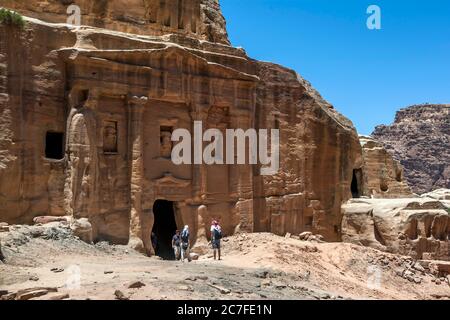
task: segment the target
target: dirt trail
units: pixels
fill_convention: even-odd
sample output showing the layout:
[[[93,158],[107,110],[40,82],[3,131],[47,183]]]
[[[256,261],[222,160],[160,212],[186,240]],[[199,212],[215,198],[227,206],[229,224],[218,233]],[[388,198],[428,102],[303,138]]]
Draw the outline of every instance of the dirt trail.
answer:
[[[450,287],[446,279],[437,285],[435,276],[419,267],[409,258],[383,253],[373,249],[340,243],[313,243],[266,234],[243,234],[223,239],[223,261],[214,261],[209,253],[190,263],[184,263],[145,257],[124,246],[112,246],[105,243],[90,245],[83,243],[58,226],[53,228],[43,227],[21,227],[7,234],[0,234],[7,263],[0,265],[0,291],[17,292],[18,290],[39,287],[56,287],[59,291],[41,296],[36,299],[47,299],[67,293],[70,299],[115,299],[119,297],[127,299],[429,299],[450,297]],[[414,280],[405,279],[405,272],[412,272]],[[130,284],[141,288],[129,289]]]

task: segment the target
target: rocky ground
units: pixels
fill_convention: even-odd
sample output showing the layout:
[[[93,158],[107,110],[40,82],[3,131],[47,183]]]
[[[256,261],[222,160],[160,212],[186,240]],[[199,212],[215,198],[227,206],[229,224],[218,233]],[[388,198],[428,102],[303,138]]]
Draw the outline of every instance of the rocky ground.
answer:
[[[374,249],[343,243],[320,243],[317,238],[312,237],[313,242],[300,240],[296,237],[281,237],[270,234],[242,234],[223,239],[223,261],[214,261],[209,251],[195,261],[184,263],[145,257],[124,246],[116,246],[105,243],[90,245],[78,240],[62,223],[52,223],[44,226],[11,226],[7,232],[0,232],[5,263],[0,263],[0,299],[175,299],[450,299],[450,276],[433,274],[425,261],[414,261],[410,258],[381,252]]]

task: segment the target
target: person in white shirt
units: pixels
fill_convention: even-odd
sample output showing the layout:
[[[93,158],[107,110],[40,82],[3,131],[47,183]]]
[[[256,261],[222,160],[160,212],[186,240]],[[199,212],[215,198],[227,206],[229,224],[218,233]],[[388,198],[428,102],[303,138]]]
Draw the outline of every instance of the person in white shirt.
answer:
[[[186,225],[183,230],[180,237],[181,239],[181,260],[183,263],[186,257],[190,263],[190,261],[191,261],[189,253],[190,243],[190,238],[189,227],[190,226]]]

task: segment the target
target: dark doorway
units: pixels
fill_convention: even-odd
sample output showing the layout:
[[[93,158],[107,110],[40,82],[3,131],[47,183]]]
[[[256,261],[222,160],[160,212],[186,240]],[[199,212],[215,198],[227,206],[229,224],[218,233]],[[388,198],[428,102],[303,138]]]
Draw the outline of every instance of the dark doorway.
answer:
[[[362,170],[360,169],[357,169],[353,170],[353,175],[351,185],[352,198],[360,198],[361,196],[361,188]]]
[[[46,134],[45,153],[45,157],[49,159],[53,159],[60,160],[64,158],[64,134],[59,132],[47,132]]]
[[[175,258],[171,243],[172,241],[172,237],[176,234],[177,226],[174,211],[174,206],[173,202],[169,201],[161,200],[157,200],[153,206],[154,220],[154,224],[152,232],[156,235],[156,246],[155,250],[156,255],[166,260],[174,260]]]

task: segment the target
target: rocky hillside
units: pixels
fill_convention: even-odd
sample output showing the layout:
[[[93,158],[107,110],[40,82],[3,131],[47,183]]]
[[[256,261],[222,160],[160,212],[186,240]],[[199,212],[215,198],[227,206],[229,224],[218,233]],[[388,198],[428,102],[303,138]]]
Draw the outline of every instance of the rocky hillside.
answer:
[[[413,106],[400,110],[397,114],[394,123],[388,126],[384,125],[378,126],[373,133],[373,137],[382,142],[387,150],[393,153],[394,157],[401,162],[405,169],[405,176],[413,191],[420,194],[440,188],[450,188],[450,105],[436,105],[427,104]]]

